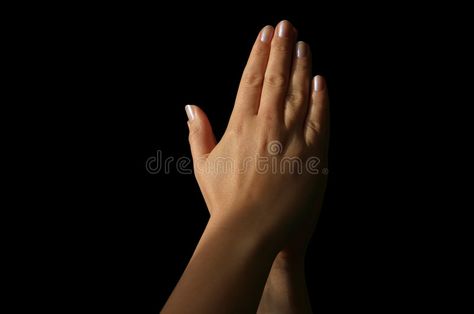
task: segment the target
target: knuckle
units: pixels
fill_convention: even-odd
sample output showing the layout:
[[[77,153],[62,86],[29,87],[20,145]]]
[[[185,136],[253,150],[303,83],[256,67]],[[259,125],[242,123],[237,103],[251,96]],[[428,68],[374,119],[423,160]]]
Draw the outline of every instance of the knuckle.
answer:
[[[284,42],[275,42],[272,46],[272,50],[276,51],[277,53],[282,54],[292,53],[293,51],[293,47],[290,45]]]
[[[321,125],[318,123],[312,120],[308,120],[305,125],[307,129],[311,130],[312,131],[317,134],[321,132]]]
[[[277,115],[271,110],[266,110],[259,114],[261,123],[260,124],[261,128],[261,132],[267,134],[272,133],[279,124],[279,121]]]
[[[302,92],[300,91],[290,91],[286,96],[286,101],[291,104],[303,104],[305,100],[305,98]]]
[[[266,75],[265,74],[264,83],[267,85],[271,87],[282,87],[286,86],[287,82],[287,79],[285,75],[281,73],[271,73]]]
[[[297,69],[298,71],[302,71],[306,72],[311,70],[311,64],[307,59],[306,61],[304,57],[303,59],[299,59],[297,63]]]
[[[234,122],[229,124],[227,129],[225,133],[229,136],[236,137],[242,135],[244,132],[244,124],[241,122]]]
[[[257,87],[261,86],[264,79],[263,75],[257,73],[251,72],[243,75],[242,82],[242,84],[246,87]]]
[[[266,122],[268,124],[273,124],[271,123],[275,122],[275,115],[272,113],[270,112],[266,112],[262,114],[262,117],[265,123]]]
[[[259,44],[258,44],[254,46],[253,51],[253,55],[256,57],[266,56],[268,53],[268,51],[269,49],[263,45]]]
[[[201,128],[196,126],[192,126],[194,127],[190,127],[188,138],[189,142],[192,142],[196,136],[198,136],[201,130]]]

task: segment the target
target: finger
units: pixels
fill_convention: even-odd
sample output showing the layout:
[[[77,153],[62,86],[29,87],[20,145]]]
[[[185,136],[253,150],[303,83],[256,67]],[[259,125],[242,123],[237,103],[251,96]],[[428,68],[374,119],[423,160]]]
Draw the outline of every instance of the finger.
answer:
[[[296,58],[293,58],[293,62],[289,85],[286,97],[285,112],[285,124],[288,126],[297,125],[301,125],[304,121],[307,112],[310,93],[311,59],[310,48],[306,43],[299,41],[296,46]]]
[[[184,107],[188,118],[188,124],[190,132],[189,135],[189,139],[193,160],[197,161],[198,158],[205,157],[211,152],[216,145],[216,140],[214,135],[212,129],[211,125],[205,113],[198,107],[194,105],[188,105]]]
[[[283,114],[283,108],[284,100],[286,95],[295,40],[296,35],[293,27],[289,21],[282,21],[278,25],[271,44],[270,54],[264,80],[259,110],[258,114],[267,117],[273,117],[281,120]]]
[[[270,45],[274,31],[272,26],[266,26],[260,32],[255,42],[242,76],[238,91],[234,108],[232,115],[253,115],[257,114],[260,101],[262,87],[266,68],[270,51]]]
[[[328,137],[329,115],[329,100],[326,83],[323,77],[317,74],[313,80],[313,89],[311,97],[311,102],[309,106],[304,127],[305,140],[308,145],[314,145],[318,146],[322,149],[324,144],[327,143]]]

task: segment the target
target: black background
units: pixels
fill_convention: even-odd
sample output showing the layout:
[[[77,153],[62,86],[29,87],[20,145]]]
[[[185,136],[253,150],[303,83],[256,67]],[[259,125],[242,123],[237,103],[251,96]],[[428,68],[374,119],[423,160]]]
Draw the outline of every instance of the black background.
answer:
[[[282,19],[289,19],[299,31],[299,39],[311,44],[313,56],[313,73],[326,76],[331,100],[331,135],[329,183],[322,215],[307,255],[307,279],[314,312],[330,313],[346,310],[377,311],[399,308],[417,298],[418,276],[410,277],[410,285],[406,285],[408,269],[419,269],[412,256],[419,248],[415,242],[407,246],[406,234],[410,234],[412,213],[402,202],[409,189],[411,169],[406,165],[406,159],[416,166],[417,161],[405,134],[421,107],[408,107],[412,85],[406,73],[413,77],[424,65],[411,66],[419,56],[414,48],[418,37],[400,29],[400,25],[410,23],[411,15],[399,15],[395,8],[371,13],[365,7],[329,6],[316,2],[311,7],[296,5],[284,7],[268,3],[264,9],[253,6],[236,8],[225,4],[212,8],[184,5],[178,9],[162,9],[139,7],[92,8],[82,15],[72,11],[61,17],[52,40],[61,42],[54,55],[59,61],[57,90],[67,104],[60,127],[69,131],[63,152],[72,171],[64,172],[59,180],[61,193],[67,200],[68,213],[63,232],[73,237],[64,239],[65,284],[74,288],[64,293],[75,300],[71,307],[91,309],[90,300],[98,310],[124,309],[134,312],[149,313],[159,311],[181,275],[206,224],[208,214],[194,177],[171,172],[152,175],[145,170],[145,161],[160,149],[164,157],[190,156],[184,107],[188,103],[198,104],[208,115],[218,138],[223,134],[231,111],[240,77],[251,47],[260,29],[268,24],[275,25]],[[68,25],[67,30],[59,31],[60,25]]]

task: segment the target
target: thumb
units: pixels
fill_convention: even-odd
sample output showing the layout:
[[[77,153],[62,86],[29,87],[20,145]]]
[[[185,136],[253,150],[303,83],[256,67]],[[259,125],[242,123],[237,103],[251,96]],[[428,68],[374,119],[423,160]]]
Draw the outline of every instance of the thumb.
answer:
[[[194,105],[186,105],[185,110],[188,117],[189,139],[191,150],[192,155],[194,160],[205,155],[209,154],[216,145],[216,140],[214,135],[209,121],[205,113],[198,107]]]

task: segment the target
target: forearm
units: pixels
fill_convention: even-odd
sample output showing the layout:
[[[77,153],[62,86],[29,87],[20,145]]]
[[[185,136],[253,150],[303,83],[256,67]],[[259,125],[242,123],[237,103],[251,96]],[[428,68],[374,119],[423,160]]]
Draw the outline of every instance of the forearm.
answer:
[[[258,309],[258,314],[274,313],[272,314],[312,313],[305,280],[304,263],[304,257],[289,260],[277,257],[274,263],[266,283],[264,290]]]
[[[265,242],[245,228],[245,224],[238,224],[220,221],[217,223],[211,219],[186,269],[161,313],[255,313],[269,272],[276,253],[273,249],[269,248]]]

